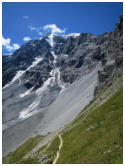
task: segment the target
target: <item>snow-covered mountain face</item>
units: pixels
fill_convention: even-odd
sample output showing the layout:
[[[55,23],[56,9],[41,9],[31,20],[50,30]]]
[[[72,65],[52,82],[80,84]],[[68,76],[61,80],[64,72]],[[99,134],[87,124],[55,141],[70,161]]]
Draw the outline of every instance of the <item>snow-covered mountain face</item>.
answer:
[[[49,34],[42,38],[43,39],[28,42],[13,54],[9,62],[3,68],[3,120],[8,121],[13,117],[13,119],[18,118],[25,118],[29,116],[32,111],[36,112],[38,108],[37,107],[41,108],[46,106],[53,102],[56,98],[65,88],[67,86],[87,73],[99,62],[95,60],[91,63],[91,59],[93,55],[93,53],[98,52],[98,46],[95,42],[96,36],[89,34],[75,34],[65,35],[60,36],[55,34]],[[24,103],[25,99],[28,101]]]
[[[3,133],[4,154],[12,150],[28,138],[34,134],[34,130],[41,134],[53,131],[63,126],[75,118],[78,114],[93,98],[93,94],[98,92],[108,81],[114,77],[114,72],[118,69],[122,62],[122,17],[120,23],[116,25],[115,31],[107,33],[97,36],[87,33],[63,35],[53,34],[48,34],[40,39],[32,41],[32,40],[22,46],[21,48],[14,52],[10,59],[3,63],[3,126],[4,135]],[[37,122],[32,120],[39,114],[41,118],[37,119]],[[24,126],[28,121],[28,125]],[[11,143],[13,139],[15,143]],[[15,128],[17,123],[18,128]],[[8,135],[9,132],[9,138],[7,141]],[[15,132],[15,135],[11,134]]]

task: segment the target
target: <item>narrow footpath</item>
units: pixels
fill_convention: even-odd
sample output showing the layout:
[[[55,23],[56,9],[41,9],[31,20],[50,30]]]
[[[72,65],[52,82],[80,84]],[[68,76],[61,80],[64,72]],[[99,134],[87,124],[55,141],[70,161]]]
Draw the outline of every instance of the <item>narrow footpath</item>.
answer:
[[[56,163],[58,160],[60,153],[60,151],[63,145],[63,141],[60,133],[59,135],[60,143],[59,147],[57,151],[57,154],[53,162],[53,164],[57,164]]]

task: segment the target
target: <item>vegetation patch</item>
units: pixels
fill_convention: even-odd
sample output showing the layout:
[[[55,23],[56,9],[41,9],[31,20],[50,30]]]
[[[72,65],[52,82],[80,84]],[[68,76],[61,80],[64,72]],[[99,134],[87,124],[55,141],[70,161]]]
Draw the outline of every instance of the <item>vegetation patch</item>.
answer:
[[[44,136],[37,135],[39,136],[33,137],[28,140],[22,145],[18,148],[17,149],[17,150],[12,153],[8,154],[7,156],[3,158],[3,162],[4,164],[7,163],[11,163],[9,164],[15,163],[19,163],[22,158],[29,152],[40,142],[43,137]]]
[[[52,164],[53,161],[56,156],[57,151],[59,146],[60,141],[58,136],[55,138],[54,139],[51,144],[47,149],[45,152],[46,156],[47,154],[45,161],[42,163],[51,164]]]
[[[122,163],[123,161],[123,118],[122,120],[123,114],[123,94],[122,87],[118,92],[109,99],[105,103],[93,110],[95,108],[90,108],[92,109],[90,114],[85,119],[83,118],[87,115],[83,112],[79,118],[75,121],[76,125],[68,131],[66,131],[62,134],[63,142],[63,146],[61,150],[59,159],[57,163],[63,163],[70,164],[68,163],[93,164],[99,164]],[[80,124],[79,122],[80,119]]]

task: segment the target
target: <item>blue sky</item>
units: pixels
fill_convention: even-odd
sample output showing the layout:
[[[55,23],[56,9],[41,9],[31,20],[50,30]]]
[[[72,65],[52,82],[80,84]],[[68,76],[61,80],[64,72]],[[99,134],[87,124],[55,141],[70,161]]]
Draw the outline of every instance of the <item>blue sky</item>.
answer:
[[[79,33],[83,32],[92,33],[97,35],[106,32],[113,31],[115,24],[119,21],[119,17],[123,12],[123,4],[119,2],[107,3],[84,3],[53,3],[44,3],[20,2],[14,3],[16,2],[2,2],[2,24],[3,46],[3,54],[9,54],[17,49],[23,44],[29,40],[39,38],[41,37],[50,30],[54,33]]]

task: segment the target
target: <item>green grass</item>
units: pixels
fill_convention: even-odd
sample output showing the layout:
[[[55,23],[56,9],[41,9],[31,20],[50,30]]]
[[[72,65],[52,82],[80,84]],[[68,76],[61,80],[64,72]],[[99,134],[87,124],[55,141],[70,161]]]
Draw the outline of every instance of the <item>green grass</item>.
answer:
[[[25,164],[26,163],[34,164],[37,163],[51,164],[53,161],[56,155],[56,154],[60,141],[58,136],[54,138],[51,143],[45,151],[43,150],[45,149],[47,145],[44,146],[40,148],[39,149],[34,155],[34,156],[28,158],[20,162],[21,163]],[[42,161],[39,160],[43,159],[42,160]]]
[[[123,93],[121,88],[115,95],[114,95],[106,102],[102,105],[93,110],[95,108],[91,108],[92,113],[88,115],[88,116],[83,122],[82,119],[84,119],[85,114],[84,111],[76,121],[75,119],[75,126],[68,131],[64,132],[62,136],[63,140],[63,146],[60,153],[60,157],[57,163],[67,163],[67,164],[71,163],[94,164],[118,163],[122,163],[123,161],[123,148],[122,150],[123,144],[123,118],[122,120],[123,114],[123,97]],[[81,120],[81,123],[76,124]]]
[[[47,149],[45,153],[46,155],[47,153],[47,161],[44,163],[48,164],[51,164],[56,156],[57,150],[59,146],[60,141],[58,135],[52,142],[51,144]]]
[[[38,135],[38,136],[31,138],[18,148],[17,149],[17,150],[12,153],[8,154],[7,156],[3,158],[3,162],[4,164],[6,163],[10,163],[10,164],[14,163],[18,163],[23,157],[35,147],[43,137],[43,136]]]
[[[23,159],[21,158],[17,158],[14,160],[16,160],[15,162],[19,164],[38,164],[42,163],[51,164],[53,161],[56,155],[57,150],[59,145],[59,138],[57,137],[55,138],[54,138],[50,145],[48,147],[44,152],[44,149],[48,146],[46,145],[45,145],[39,148],[37,152],[36,152],[31,156],[27,158]],[[25,145],[26,143],[28,147],[28,145],[26,142]],[[42,158],[42,162],[41,160]],[[29,143],[29,140],[28,141]],[[10,164],[10,161],[9,162]]]
[[[40,163],[37,157],[29,157],[29,158],[22,160],[19,161],[18,164],[40,164]]]

